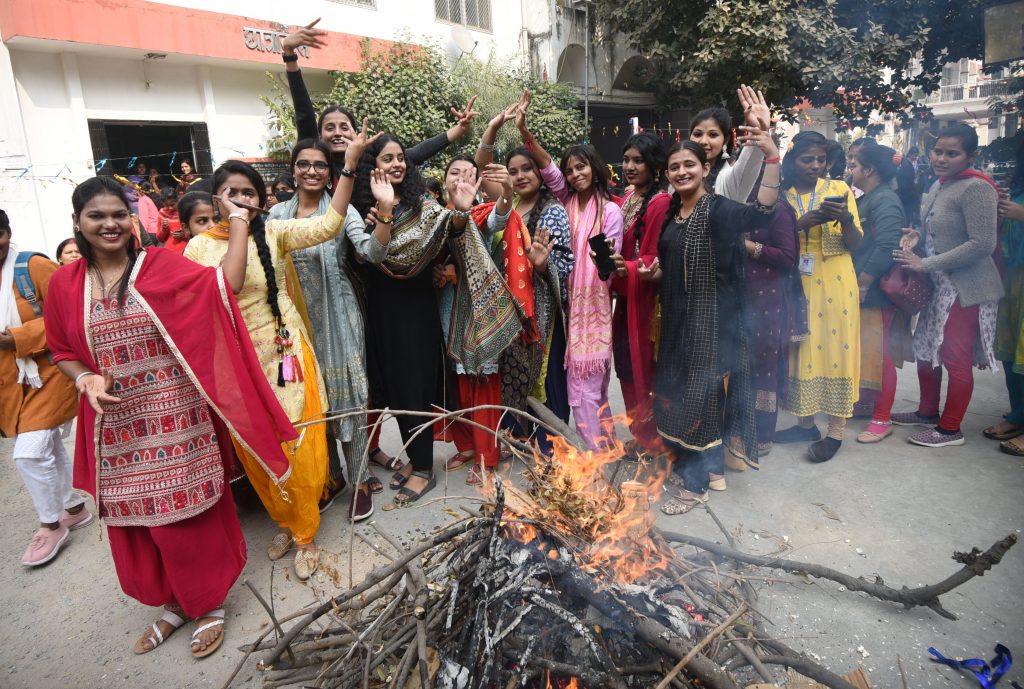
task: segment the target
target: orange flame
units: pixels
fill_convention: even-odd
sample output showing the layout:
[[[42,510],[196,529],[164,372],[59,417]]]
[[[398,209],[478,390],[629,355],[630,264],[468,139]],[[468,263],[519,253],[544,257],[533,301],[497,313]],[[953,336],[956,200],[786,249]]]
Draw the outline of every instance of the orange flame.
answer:
[[[562,438],[552,436],[553,452],[550,459],[535,452],[537,466],[532,480],[532,499],[510,507],[521,516],[542,523],[549,529],[583,541],[584,545],[577,557],[585,570],[597,574],[606,573],[617,582],[630,583],[656,572],[664,571],[673,557],[671,548],[649,536],[654,517],[650,513],[651,504],[659,497],[668,472],[667,460],[642,460],[638,474],[618,488],[609,480],[608,467],[620,461],[625,453],[625,446],[610,431],[606,436],[614,439],[609,446],[596,450],[581,451]],[[540,535],[539,530],[529,525],[510,521],[507,525],[509,535],[520,542],[531,543]],[[620,416],[603,421],[609,431],[615,423],[630,423],[628,418]],[[548,547],[538,544],[550,559],[558,556]]]

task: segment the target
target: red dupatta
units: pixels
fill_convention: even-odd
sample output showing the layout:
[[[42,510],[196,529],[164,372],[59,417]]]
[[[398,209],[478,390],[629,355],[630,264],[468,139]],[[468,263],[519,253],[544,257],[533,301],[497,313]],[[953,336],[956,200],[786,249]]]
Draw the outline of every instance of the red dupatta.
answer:
[[[291,470],[280,443],[299,437],[270,388],[254,350],[234,296],[220,269],[202,266],[168,250],[156,247],[141,251],[131,275],[128,289],[148,312],[170,348],[212,408],[238,442],[248,449],[276,484],[286,482]],[[88,324],[91,284],[85,259],[65,266],[53,274],[44,311],[47,343],[55,361],[79,361],[94,372],[101,373],[95,363]],[[78,401],[78,425],[74,467],[74,486],[96,495],[97,483],[98,415],[85,400]]]
[[[637,271],[640,259],[649,267],[658,254],[658,241],[671,198],[668,194],[658,193],[651,198],[642,217],[638,214],[628,227],[624,228],[624,236],[621,254],[626,261],[627,273],[625,277],[614,276],[611,285],[613,290],[626,299],[616,303],[616,312],[620,311],[620,304],[624,304],[633,384],[639,396],[643,397],[651,393],[654,370],[654,346],[651,333],[655,302],[660,287],[657,283],[641,280]],[[631,197],[631,193],[617,201],[621,207]],[[615,321],[621,323],[622,316],[617,315]]]
[[[533,281],[533,266],[527,254],[529,248],[532,244],[528,229],[517,212],[513,210],[510,214],[503,236],[504,270],[507,284],[513,295],[522,307],[524,312],[522,337],[525,344],[530,344],[541,340],[536,323],[535,300]],[[475,206],[471,211],[474,222],[478,227],[485,227],[487,219],[496,203],[491,202]]]

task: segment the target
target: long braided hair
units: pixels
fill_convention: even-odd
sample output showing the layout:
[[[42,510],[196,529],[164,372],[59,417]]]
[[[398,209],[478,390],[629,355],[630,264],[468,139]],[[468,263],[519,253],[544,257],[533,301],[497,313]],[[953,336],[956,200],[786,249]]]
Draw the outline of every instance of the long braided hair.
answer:
[[[276,321],[279,329],[283,328],[283,318],[278,300],[279,290],[276,280],[273,261],[266,238],[265,220],[262,214],[257,213],[250,223],[250,233],[254,241],[267,286],[267,302]],[[216,169],[213,176],[213,192],[221,194],[229,176],[236,174],[244,175],[256,190],[259,200],[258,205],[263,208],[267,202],[266,185],[258,172],[249,164],[236,160],[228,160]]]
[[[651,177],[651,183],[643,195],[640,207],[636,215],[635,240],[640,243],[642,235],[643,219],[650,201],[663,187],[667,162],[667,154],[665,145],[661,138],[649,132],[643,132],[633,135],[627,140],[623,148],[623,157],[630,148],[638,150]]]
[[[72,206],[76,221],[74,236],[83,260],[89,267],[93,267],[95,263],[95,251],[78,228],[77,221],[87,203],[97,196],[108,195],[115,197],[122,202],[130,214],[131,208],[122,184],[110,176],[98,176],[89,179],[76,186],[72,194]],[[126,247],[128,259],[127,266],[119,279],[117,295],[118,304],[123,308],[124,298],[131,275],[139,254],[139,247],[134,237],[128,243]]]

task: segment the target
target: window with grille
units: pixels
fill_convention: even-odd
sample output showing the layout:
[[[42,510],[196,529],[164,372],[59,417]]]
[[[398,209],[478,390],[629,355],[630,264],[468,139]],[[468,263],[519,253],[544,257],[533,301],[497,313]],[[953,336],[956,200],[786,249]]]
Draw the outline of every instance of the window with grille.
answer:
[[[360,7],[371,9],[376,9],[376,0],[329,0],[329,1],[342,4],[354,5]]]
[[[490,31],[491,27],[491,13],[490,0],[434,0],[435,6],[435,15],[438,20],[456,24],[460,24]]]

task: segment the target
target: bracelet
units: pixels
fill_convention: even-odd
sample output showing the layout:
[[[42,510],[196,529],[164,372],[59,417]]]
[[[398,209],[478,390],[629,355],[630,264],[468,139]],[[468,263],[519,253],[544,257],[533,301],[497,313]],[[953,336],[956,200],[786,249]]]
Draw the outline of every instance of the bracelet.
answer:
[[[465,220],[469,219],[471,215],[471,211],[464,211],[456,209],[451,210],[451,218],[461,218]]]
[[[250,225],[250,221],[246,213],[242,212],[237,212],[229,214],[228,218],[229,222],[232,219],[238,219],[244,222],[248,226]]]
[[[297,53],[287,54],[289,53],[282,53],[282,58],[284,63],[295,63],[298,61],[298,57]]]
[[[752,253],[752,258],[756,260],[761,257],[764,246],[763,244],[758,242],[754,242],[754,249]]]
[[[344,166],[339,172],[339,175],[344,177],[351,178],[355,178],[355,173]]]
[[[840,225],[847,225],[853,222],[854,218],[852,212],[848,212],[845,217],[840,220]]]
[[[769,165],[774,164],[778,164],[782,161],[780,156],[776,156],[765,159],[764,163]]]
[[[91,371],[84,371],[76,376],[74,381],[74,385],[77,386],[78,382],[84,377],[88,376],[99,375]]]
[[[384,224],[390,224],[393,220],[393,216],[384,216],[378,215],[377,218],[378,221]]]
[[[775,185],[766,184],[762,182],[760,186],[764,188],[773,189],[777,190],[780,189],[780,185],[777,184]]]
[[[493,144],[487,144],[481,141],[478,145],[478,150],[487,151],[493,151],[495,147]]]

